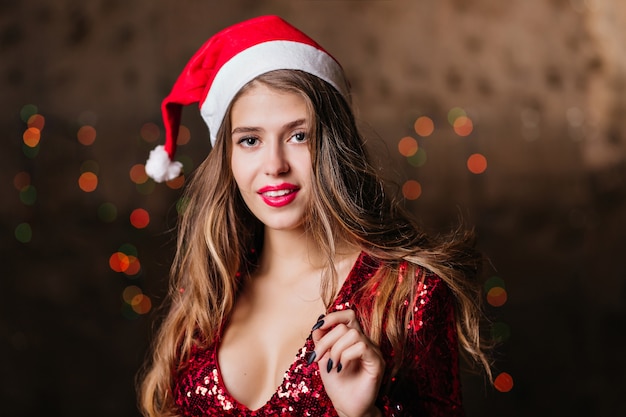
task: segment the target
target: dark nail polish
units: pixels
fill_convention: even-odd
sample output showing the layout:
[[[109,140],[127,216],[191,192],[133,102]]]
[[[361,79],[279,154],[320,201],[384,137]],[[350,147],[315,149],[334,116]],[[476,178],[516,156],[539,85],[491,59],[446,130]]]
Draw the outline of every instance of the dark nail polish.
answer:
[[[342,369],[342,364],[339,362],[337,365],[336,370],[338,374]]]
[[[313,326],[311,331],[317,330],[318,329],[324,325],[324,320],[320,320]]]
[[[308,356],[307,361],[307,365],[311,365],[315,359],[316,357],[316,353],[315,351],[311,351]]]
[[[325,317],[325,314],[321,314],[317,319],[317,321],[318,321]]]
[[[327,365],[327,372],[330,372],[333,366],[333,362],[332,359],[329,358]]]

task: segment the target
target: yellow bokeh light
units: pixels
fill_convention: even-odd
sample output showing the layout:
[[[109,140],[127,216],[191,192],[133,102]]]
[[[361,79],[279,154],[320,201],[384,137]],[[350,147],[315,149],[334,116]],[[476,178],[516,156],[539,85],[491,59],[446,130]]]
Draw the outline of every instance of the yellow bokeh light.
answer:
[[[139,314],[145,314],[149,312],[151,308],[152,304],[150,298],[144,294],[137,294],[132,300],[130,304],[135,312]]]
[[[142,290],[138,287],[134,285],[132,285],[127,287],[123,290],[122,297],[123,299],[126,303],[131,304],[131,303],[136,296],[142,294]]]

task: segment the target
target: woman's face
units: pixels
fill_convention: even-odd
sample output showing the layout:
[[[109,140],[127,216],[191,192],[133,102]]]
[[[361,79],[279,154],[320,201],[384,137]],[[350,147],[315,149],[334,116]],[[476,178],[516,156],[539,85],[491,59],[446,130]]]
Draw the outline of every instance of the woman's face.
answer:
[[[250,88],[234,102],[231,112],[231,138],[232,143],[231,164],[233,175],[244,201],[252,213],[268,228],[280,230],[294,230],[302,227],[311,187],[311,158],[308,141],[311,122],[304,98],[298,94],[272,89],[263,84],[258,83]]]

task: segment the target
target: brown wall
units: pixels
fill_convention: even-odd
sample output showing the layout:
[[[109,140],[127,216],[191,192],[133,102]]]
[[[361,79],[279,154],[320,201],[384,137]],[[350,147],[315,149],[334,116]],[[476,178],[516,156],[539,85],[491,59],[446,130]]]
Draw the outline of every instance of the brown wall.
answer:
[[[609,0],[379,0],[211,1],[34,0],[0,2],[0,176],[3,273],[0,285],[0,398],[10,415],[93,415],[135,415],[132,379],[144,355],[153,314],[129,320],[120,311],[122,290],[137,284],[156,306],[163,293],[172,246],[170,229],[175,223],[175,204],[180,192],[161,185],[149,194],[129,181],[129,168],[143,161],[151,145],[141,139],[140,128],[149,121],[160,125],[159,103],[192,53],[214,32],[246,17],[276,12],[310,34],[339,59],[351,79],[359,122],[384,166],[385,173],[400,184],[411,178],[422,184],[421,198],[406,203],[430,230],[441,231],[456,221],[459,212],[478,230],[481,247],[492,263],[485,276],[499,275],[505,282],[509,300],[504,306],[488,310],[494,320],[508,324],[512,336],[500,347],[496,370],[511,373],[515,386],[508,394],[484,387],[481,378],[465,375],[466,402],[469,416],[524,415],[617,415],[626,411],[619,395],[625,391],[626,269],[620,260],[626,245],[626,123],[626,4]],[[23,154],[21,109],[34,103],[45,120],[39,153],[33,159]],[[193,139],[182,150],[197,165],[208,152],[207,133],[194,107],[183,115]],[[126,242],[137,247],[143,270],[138,278],[112,272],[108,265],[109,256]],[[416,169],[396,150],[399,139],[412,134],[429,156],[425,165]],[[449,110],[461,106],[475,123],[470,136],[458,137],[446,120]],[[99,185],[93,193],[81,192],[76,183],[86,160],[98,165]],[[28,173],[37,192],[35,201],[25,205],[13,182],[19,171]],[[130,226],[127,216],[138,206],[150,211],[152,222],[140,231]],[[428,138],[417,138],[412,123],[423,114],[435,120],[435,132]],[[485,154],[489,168],[481,175],[470,174],[465,166],[469,154]],[[86,147],[75,140],[78,129],[87,123],[97,128],[96,143]],[[19,243],[13,233],[20,223],[29,223],[34,235],[28,243]],[[115,204],[118,214],[113,222],[104,222],[97,214],[103,203]]]

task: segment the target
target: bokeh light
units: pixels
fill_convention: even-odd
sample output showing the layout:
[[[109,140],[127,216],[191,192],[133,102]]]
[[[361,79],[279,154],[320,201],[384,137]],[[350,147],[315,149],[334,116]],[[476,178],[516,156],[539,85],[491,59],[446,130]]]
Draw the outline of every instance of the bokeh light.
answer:
[[[106,223],[110,223],[116,220],[118,211],[116,206],[110,202],[106,202],[101,204],[98,208],[98,218],[102,221]]]
[[[482,174],[487,168],[487,160],[485,156],[479,153],[475,153],[470,156],[467,161],[467,167],[470,172],[474,174]]]
[[[91,172],[97,175],[99,173],[100,167],[97,161],[91,160],[86,160],[81,164],[80,171],[82,173],[87,172]]]
[[[136,184],[141,184],[145,183],[148,179],[149,178],[145,171],[145,165],[143,164],[136,164],[130,168],[129,174],[131,181]]]
[[[495,388],[499,391],[505,393],[510,391],[513,387],[513,379],[511,375],[505,372],[502,372],[495,378],[494,383]]]
[[[453,128],[456,134],[463,137],[469,136],[473,130],[473,122],[469,117],[465,116],[459,116],[454,120],[453,124]]]
[[[23,153],[27,158],[32,159],[34,159],[39,153],[40,147],[39,143],[36,147],[31,147],[25,144],[23,144],[22,149]]]
[[[415,154],[407,158],[408,163],[412,166],[418,168],[424,166],[427,161],[427,155],[423,148],[419,148]]]
[[[134,256],[130,255],[126,255],[128,256],[129,264],[127,268],[123,271],[126,275],[130,276],[134,276],[138,274],[141,270],[141,265],[138,258]]]
[[[31,179],[30,174],[24,171],[18,173],[14,176],[13,183],[15,188],[19,191],[20,191],[25,187],[31,184]]]
[[[491,336],[492,340],[498,343],[502,343],[510,338],[511,332],[510,327],[506,323],[500,322],[494,322],[491,328]]]
[[[408,180],[403,184],[402,188],[402,192],[404,197],[409,200],[415,200],[419,198],[422,192],[421,184],[417,181],[413,180]]]
[[[180,125],[178,134],[177,139],[177,145],[185,145],[190,141],[191,135],[189,128],[188,128],[184,125]]]
[[[39,145],[41,134],[40,128],[33,127],[29,127],[24,131],[23,136],[23,141],[26,146],[33,148]]]
[[[421,116],[415,121],[414,125],[414,129],[417,134],[422,137],[428,137],[433,133],[434,129],[434,122],[430,117],[426,116]]]
[[[135,312],[139,314],[147,314],[151,310],[152,304],[150,299],[147,295],[143,294],[137,294],[132,300],[130,304]]]
[[[136,208],[138,209],[133,210],[130,216],[130,223],[136,228],[140,229],[144,228],[148,226],[150,222],[150,215],[146,210],[141,208]]]
[[[495,307],[499,307],[505,304],[507,300],[507,293],[505,289],[501,287],[492,287],[487,293],[487,301],[490,305]]]
[[[183,172],[188,172],[188,173],[192,172],[194,168],[194,164],[193,160],[189,155],[185,154],[178,154],[177,156],[177,160],[183,164]]]
[[[407,136],[401,139],[398,143],[398,150],[400,154],[406,157],[413,156],[418,150],[418,143],[413,137]]]
[[[130,285],[123,290],[122,294],[122,298],[126,303],[130,304],[134,298],[138,295],[143,294],[143,291],[139,287],[134,285]]]
[[[139,193],[143,195],[148,195],[152,193],[155,189],[156,185],[154,181],[150,180],[140,184],[136,184],[136,188]]]
[[[456,119],[463,116],[467,116],[465,110],[459,107],[455,107],[451,109],[450,109],[447,116],[447,119],[450,125],[453,126]]]
[[[109,265],[112,270],[116,272],[123,272],[127,270],[130,264],[130,258],[124,253],[119,251],[112,254],[109,259]]]
[[[38,107],[32,104],[26,104],[21,108],[20,113],[20,117],[23,122],[27,123],[31,116],[38,113]]]
[[[184,175],[180,175],[180,176],[172,180],[167,181],[166,184],[169,188],[174,189],[178,189],[182,188],[185,182],[185,178]]]
[[[160,128],[156,124],[151,122],[147,122],[141,127],[140,131],[140,135],[143,140],[150,143],[157,141],[160,135]]]
[[[15,229],[14,234],[17,240],[22,243],[27,243],[31,241],[32,237],[32,229],[29,223],[20,223]]]
[[[492,288],[496,287],[500,287],[505,288],[505,283],[503,279],[498,276],[491,276],[490,278],[486,280],[484,284],[484,288],[485,292],[487,292]]]
[[[85,192],[94,192],[98,185],[98,178],[96,174],[92,172],[84,172],[79,176],[78,182],[80,189]]]
[[[40,114],[34,114],[28,118],[27,124],[29,128],[35,128],[39,130],[39,131],[43,130],[43,129],[45,125],[45,117]]]
[[[119,252],[123,252],[124,254],[134,256],[138,256],[138,251],[136,247],[132,244],[130,243],[125,243],[120,246],[118,250]]]
[[[96,139],[96,129],[92,126],[86,125],[81,127],[80,127],[77,133],[77,138],[79,142],[83,145],[88,146],[92,145]]]
[[[24,187],[20,190],[20,194],[19,194],[21,202],[25,205],[30,206],[35,204],[37,197],[37,191],[35,187],[31,185],[29,185]]]

